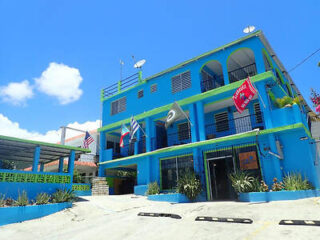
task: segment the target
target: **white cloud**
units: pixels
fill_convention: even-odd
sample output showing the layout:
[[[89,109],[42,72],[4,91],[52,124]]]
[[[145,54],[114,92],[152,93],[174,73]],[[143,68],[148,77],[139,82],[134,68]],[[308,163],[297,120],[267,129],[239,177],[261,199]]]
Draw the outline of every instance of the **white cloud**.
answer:
[[[33,88],[29,83],[29,81],[25,80],[21,82],[12,82],[5,86],[0,87],[0,97],[4,100],[2,101],[8,102],[15,105],[24,105],[26,102],[26,100],[33,97]]]
[[[61,138],[61,132],[59,129],[55,130],[50,130],[44,134],[34,131],[29,131],[20,127],[19,123],[11,121],[9,118],[0,113],[0,135],[10,136],[20,138],[42,141],[46,142],[55,143],[59,142]],[[82,123],[75,122],[67,125],[67,126],[83,130],[88,130],[88,131],[96,129],[100,127],[100,119],[95,121],[89,121]],[[82,133],[77,131],[67,130],[66,138],[74,137]]]
[[[79,87],[82,81],[82,78],[78,69],[70,67],[66,65],[52,62],[46,70],[42,72],[41,76],[39,78],[35,78],[36,83],[38,90],[47,94],[51,96],[57,97],[61,105],[62,104],[67,104],[73,102],[77,100],[81,97],[83,91]]]

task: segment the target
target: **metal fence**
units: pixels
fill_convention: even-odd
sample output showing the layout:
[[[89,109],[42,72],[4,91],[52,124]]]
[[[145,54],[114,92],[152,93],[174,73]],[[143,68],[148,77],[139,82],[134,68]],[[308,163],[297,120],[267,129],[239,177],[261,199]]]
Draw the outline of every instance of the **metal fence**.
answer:
[[[262,112],[259,111],[254,114],[248,115],[242,117],[229,119],[228,120],[218,121],[214,123],[205,125],[206,139],[211,139],[226,136],[244,132],[250,131],[256,128],[263,129],[264,129],[264,124]]]
[[[253,76],[257,74],[256,65],[257,64],[254,63],[247,65],[243,67],[236,69],[232,71],[228,72],[229,80],[230,84],[231,83],[241,80],[245,79],[249,76]]]
[[[136,73],[116,83],[111,85],[108,87],[103,89],[103,97],[105,98],[113,95],[119,92],[129,88],[133,86],[139,82],[139,73]]]

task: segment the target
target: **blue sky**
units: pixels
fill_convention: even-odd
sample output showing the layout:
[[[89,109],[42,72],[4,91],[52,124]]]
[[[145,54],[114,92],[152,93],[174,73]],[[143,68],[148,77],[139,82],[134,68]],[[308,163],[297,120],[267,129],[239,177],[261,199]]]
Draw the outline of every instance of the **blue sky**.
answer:
[[[77,122],[82,124],[88,121],[93,122],[100,118],[100,89],[119,80],[119,59],[124,60],[124,76],[134,73],[131,56],[135,55],[136,59],[148,59],[142,74],[146,77],[243,36],[242,29],[250,24],[263,31],[278,56],[288,70],[308,55],[320,47],[320,2],[316,0],[302,1],[226,1],[190,1],[186,0],[168,1],[149,1],[57,0],[53,1],[43,0],[0,0],[0,88],[8,87],[10,83],[25,83],[20,86],[21,94],[17,101],[2,97],[0,101],[0,126],[7,129],[6,132],[0,129],[0,134],[13,135],[24,137],[42,136],[51,130],[58,130],[59,126]],[[320,91],[320,67],[316,66],[320,59],[320,54],[318,54],[290,74],[305,98],[309,98],[310,87]],[[70,85],[70,92],[65,92],[67,86],[50,93],[54,69],[58,69],[60,76],[65,74],[74,80]],[[9,131],[10,127],[23,129],[23,132],[16,130]],[[1,119],[5,122],[1,126]]]

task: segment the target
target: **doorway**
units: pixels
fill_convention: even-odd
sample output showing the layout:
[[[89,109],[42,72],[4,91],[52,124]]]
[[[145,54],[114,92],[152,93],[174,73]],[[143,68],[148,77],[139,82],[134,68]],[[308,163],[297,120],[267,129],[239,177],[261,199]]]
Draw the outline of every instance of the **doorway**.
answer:
[[[229,178],[229,174],[234,172],[234,164],[232,155],[227,156],[212,158],[207,159],[209,178],[210,200],[232,200],[236,198],[236,194],[233,189]]]

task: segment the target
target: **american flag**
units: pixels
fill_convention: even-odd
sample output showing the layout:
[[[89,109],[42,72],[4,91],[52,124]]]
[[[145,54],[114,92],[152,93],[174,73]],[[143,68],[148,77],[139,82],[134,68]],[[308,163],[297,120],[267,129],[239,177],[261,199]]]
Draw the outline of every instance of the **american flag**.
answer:
[[[86,131],[85,137],[83,143],[83,148],[89,148],[89,146],[94,140],[90,134]]]

